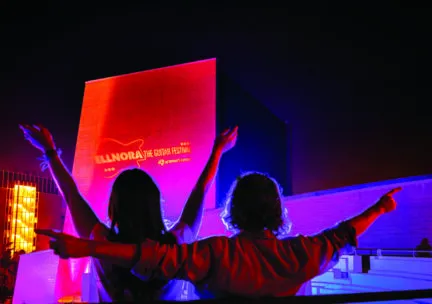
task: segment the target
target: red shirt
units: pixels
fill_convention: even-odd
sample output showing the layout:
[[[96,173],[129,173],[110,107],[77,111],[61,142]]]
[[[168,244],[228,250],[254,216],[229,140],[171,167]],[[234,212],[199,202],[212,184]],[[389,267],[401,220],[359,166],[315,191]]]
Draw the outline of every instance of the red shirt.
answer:
[[[295,295],[303,284],[332,267],[344,250],[357,245],[355,229],[346,222],[312,237],[300,236],[278,240],[269,230],[256,234],[242,232],[233,237],[211,237],[191,244],[175,245],[161,245],[153,241],[147,241],[142,244],[142,257],[133,270],[138,276],[188,280],[196,285],[198,289],[204,289],[216,294],[231,295],[251,297],[279,297]]]

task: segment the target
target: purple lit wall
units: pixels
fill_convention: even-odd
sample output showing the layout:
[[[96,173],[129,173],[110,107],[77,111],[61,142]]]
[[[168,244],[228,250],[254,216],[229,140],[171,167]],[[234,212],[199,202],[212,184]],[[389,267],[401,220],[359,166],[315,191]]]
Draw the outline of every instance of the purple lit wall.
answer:
[[[291,235],[300,234],[308,235],[317,233],[341,221],[357,215],[377,201],[382,194],[395,187],[401,186],[403,190],[394,196],[399,206],[395,211],[380,218],[370,227],[368,231],[359,238],[359,248],[414,248],[420,243],[421,239],[426,237],[432,240],[432,176],[419,176],[368,184],[286,197],[284,201],[285,206],[288,210],[288,215],[292,225]],[[200,233],[201,238],[212,235],[229,235],[220,218],[223,208],[214,210],[207,210]]]
[[[286,199],[286,206],[293,224],[292,233],[310,234],[318,232],[340,221],[356,215],[371,205],[382,195],[387,191],[398,186],[402,186],[403,190],[394,196],[398,204],[397,210],[380,218],[359,240],[359,247],[368,248],[414,248],[419,244],[422,238],[426,237],[432,240],[432,176],[421,176],[387,181],[350,187],[294,196]]]

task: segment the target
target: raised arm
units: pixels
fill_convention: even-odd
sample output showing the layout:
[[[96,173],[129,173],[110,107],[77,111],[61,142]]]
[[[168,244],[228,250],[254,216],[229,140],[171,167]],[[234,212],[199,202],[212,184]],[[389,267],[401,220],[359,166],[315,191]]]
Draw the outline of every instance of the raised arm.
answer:
[[[305,265],[300,271],[299,279],[305,282],[333,267],[341,255],[348,252],[357,246],[357,237],[361,235],[383,214],[393,211],[396,207],[396,203],[392,196],[402,188],[397,188],[392,190],[383,196],[372,206],[360,214],[340,224],[333,228],[328,229],[317,235],[310,237],[305,237],[301,236],[287,241],[287,245],[291,246],[296,254],[299,265]]]
[[[222,155],[234,147],[237,139],[238,130],[237,126],[231,130],[226,130],[219,135],[216,139],[209,159],[205,167],[191,193],[182,212],[180,219],[177,223],[183,223],[188,225],[192,231],[193,237],[195,239],[199,231],[201,224],[203,213],[205,196],[212,185],[215,178]]]
[[[25,137],[32,145],[43,153],[48,163],[51,174],[57,185],[70,211],[75,228],[80,237],[88,238],[93,228],[99,221],[99,220],[89,205],[82,196],[73,178],[61,159],[57,152],[54,141],[50,132],[42,126],[19,125]]]

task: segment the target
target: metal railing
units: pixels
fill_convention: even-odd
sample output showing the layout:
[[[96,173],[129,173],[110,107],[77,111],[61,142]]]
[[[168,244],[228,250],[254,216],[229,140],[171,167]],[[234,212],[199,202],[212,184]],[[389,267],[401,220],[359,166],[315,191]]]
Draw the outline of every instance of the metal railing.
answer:
[[[374,248],[356,248],[352,254],[352,255],[356,255],[379,256],[387,256],[410,257],[432,257],[432,250],[420,250],[403,248],[405,249],[399,248],[388,248],[384,249]]]
[[[0,188],[12,188],[14,184],[18,182],[21,184],[25,184],[27,183],[36,186],[38,192],[45,193],[54,194],[58,195],[59,193],[58,189],[54,181],[54,180],[48,178],[42,177],[35,175],[24,173],[1,170],[0,173]]]

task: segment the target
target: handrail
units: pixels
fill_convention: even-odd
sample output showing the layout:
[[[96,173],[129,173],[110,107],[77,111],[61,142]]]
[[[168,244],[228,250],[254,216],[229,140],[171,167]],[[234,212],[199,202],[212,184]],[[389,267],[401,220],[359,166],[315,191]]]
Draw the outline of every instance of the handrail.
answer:
[[[423,257],[432,257],[432,250],[421,250],[402,248],[387,248],[383,249],[377,248],[357,248],[355,249],[354,250],[353,255],[362,255],[379,256],[390,255],[392,256],[397,255],[402,256]]]
[[[262,303],[270,303],[274,304],[285,303],[312,303],[310,302],[319,303],[351,303],[374,302],[394,300],[399,300],[422,299],[432,298],[432,289],[425,289],[421,290],[396,291],[378,292],[359,293],[351,294],[346,294],[311,296],[300,296],[287,298],[273,299]]]

